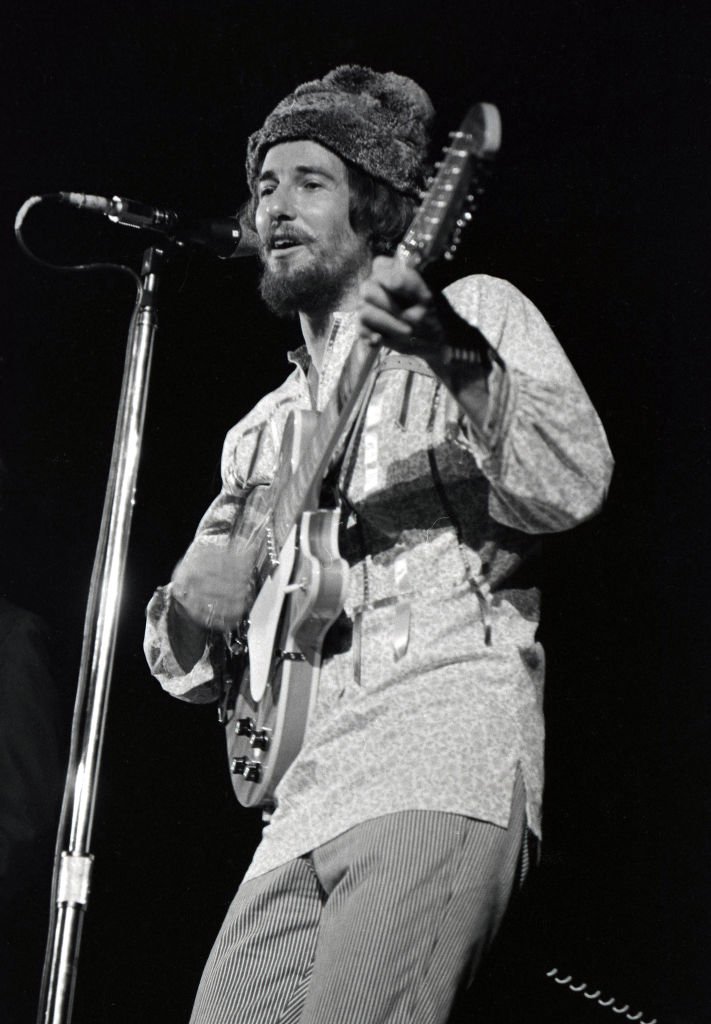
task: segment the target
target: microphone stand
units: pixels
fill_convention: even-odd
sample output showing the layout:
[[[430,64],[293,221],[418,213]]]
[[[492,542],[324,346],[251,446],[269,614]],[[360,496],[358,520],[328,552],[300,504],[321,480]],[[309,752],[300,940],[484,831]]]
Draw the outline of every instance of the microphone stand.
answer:
[[[157,327],[156,295],[161,271],[166,261],[165,250],[152,246],[144,252],[141,276],[142,285],[129,327],[123,378],[109,475],[86,612],[72,738],[72,752],[65,786],[57,849],[67,840],[67,824],[69,828],[68,847],[56,858],[53,897],[55,908],[53,932],[50,927],[38,1018],[46,1024],[65,1024],[71,1017],[83,920],[88,903],[93,857],[90,844],[121,597],[143,433],[153,342]]]

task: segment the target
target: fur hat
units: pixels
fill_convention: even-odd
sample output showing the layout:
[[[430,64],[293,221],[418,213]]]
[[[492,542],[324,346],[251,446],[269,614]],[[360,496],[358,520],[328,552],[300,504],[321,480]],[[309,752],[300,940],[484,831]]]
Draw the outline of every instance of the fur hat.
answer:
[[[410,79],[391,72],[381,73],[356,65],[342,65],[331,71],[322,79],[303,84],[276,106],[261,128],[249,138],[246,163],[249,188],[254,193],[263,158],[270,147],[281,142],[300,139],[313,140],[404,194],[415,195],[422,186],[423,166],[429,139],[428,129],[434,114],[430,99],[423,89]]]

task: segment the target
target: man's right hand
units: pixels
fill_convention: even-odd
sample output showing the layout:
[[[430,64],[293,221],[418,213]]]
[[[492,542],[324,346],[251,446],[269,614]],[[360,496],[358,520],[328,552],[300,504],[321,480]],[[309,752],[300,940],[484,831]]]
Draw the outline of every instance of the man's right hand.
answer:
[[[172,596],[182,613],[205,630],[220,632],[228,631],[236,627],[245,617],[254,597],[253,571],[257,555],[256,545],[234,541],[224,545],[196,544],[191,547],[184,558],[177,565],[172,578]]]
[[[257,555],[256,544],[247,545],[241,541],[227,544],[212,545],[204,543],[193,545],[176,567],[172,577],[172,599],[169,621],[170,640],[179,663],[187,672],[202,656],[208,632],[225,633],[240,625],[254,600],[254,586],[253,571]]]

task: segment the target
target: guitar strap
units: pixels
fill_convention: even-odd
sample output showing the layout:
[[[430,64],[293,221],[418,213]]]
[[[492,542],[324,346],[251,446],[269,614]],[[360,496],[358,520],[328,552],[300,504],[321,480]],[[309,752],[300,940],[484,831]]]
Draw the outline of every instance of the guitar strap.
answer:
[[[357,514],[347,501],[345,491],[352,474],[359,444],[362,436],[364,452],[364,494],[370,493],[379,486],[381,467],[379,446],[386,381],[385,376],[379,372],[392,356],[396,355],[396,363],[401,366],[404,358],[394,353],[383,354],[382,349],[380,357],[372,371],[347,436],[342,455],[337,462],[333,483],[336,499],[341,508],[357,518]],[[408,651],[411,611],[409,599],[405,595],[409,589],[407,556],[403,553],[394,561],[395,595],[386,599],[386,603],[395,605],[392,642],[394,659],[399,660]],[[354,672],[356,682],[360,683],[360,649],[363,610],[371,606],[369,591],[367,563],[363,562],[363,602],[361,607],[355,610],[353,626]],[[358,531],[361,541],[361,552],[364,557],[366,550],[362,524],[358,521]]]
[[[378,439],[375,431],[381,419],[384,379],[380,375],[383,369],[397,369],[405,371],[415,371],[435,379],[435,373],[416,355],[405,355],[389,349],[381,349],[378,360],[371,371],[368,382],[359,400],[356,413],[346,434],[342,452],[334,461],[326,479],[330,480],[333,474],[337,479],[344,464],[349,467],[343,474],[343,490],[351,476],[356,449],[363,430],[365,428],[365,489],[368,494],[378,483],[377,470]],[[412,372],[408,372],[405,390],[399,421],[404,428],[412,383]]]
[[[326,492],[333,498],[334,504],[343,506],[343,500],[342,491],[339,487],[339,481],[343,467],[351,464],[356,452],[364,421],[367,423],[368,413],[378,380],[379,372],[382,362],[382,353],[378,358],[370,372],[368,379],[359,397],[348,428],[332,460],[322,485],[322,493]],[[350,472],[346,471],[346,476],[350,478]]]

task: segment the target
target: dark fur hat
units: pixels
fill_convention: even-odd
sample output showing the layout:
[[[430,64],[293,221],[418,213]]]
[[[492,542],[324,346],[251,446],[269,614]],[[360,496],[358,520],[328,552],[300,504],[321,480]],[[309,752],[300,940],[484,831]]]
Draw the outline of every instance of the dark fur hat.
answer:
[[[308,139],[315,141],[404,194],[415,195],[422,186],[423,165],[429,139],[428,129],[433,117],[433,107],[425,91],[410,79],[391,72],[381,73],[357,65],[343,65],[329,72],[324,78],[303,84],[276,106],[260,130],[249,138],[246,163],[248,183],[253,193],[265,153],[273,145],[291,140]]]

